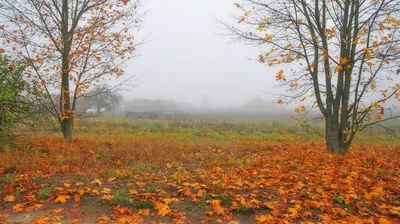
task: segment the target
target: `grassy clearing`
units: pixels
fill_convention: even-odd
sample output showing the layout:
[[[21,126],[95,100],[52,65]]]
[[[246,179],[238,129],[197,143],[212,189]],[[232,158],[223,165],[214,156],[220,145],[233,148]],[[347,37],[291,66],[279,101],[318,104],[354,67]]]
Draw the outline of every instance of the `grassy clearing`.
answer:
[[[208,223],[236,221],[241,223],[320,222],[342,221],[350,223],[395,222],[400,210],[400,199],[398,190],[400,175],[399,139],[372,130],[360,135],[347,156],[331,156],[324,150],[324,140],[317,135],[293,125],[289,126],[277,122],[272,124],[248,123],[141,121],[122,120],[117,122],[94,120],[80,123],[77,129],[77,138],[70,144],[55,134],[36,134],[19,136],[15,145],[4,148],[0,153],[0,203],[4,206],[0,211],[0,222],[16,222],[51,223],[56,220],[63,222],[136,223],[144,222]]]

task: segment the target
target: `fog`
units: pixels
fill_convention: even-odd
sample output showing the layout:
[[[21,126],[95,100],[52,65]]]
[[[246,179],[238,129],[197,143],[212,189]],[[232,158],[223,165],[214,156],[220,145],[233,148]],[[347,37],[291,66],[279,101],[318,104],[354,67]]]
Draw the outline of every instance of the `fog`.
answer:
[[[233,43],[229,37],[219,35],[222,31],[214,18],[235,22],[230,17],[230,11],[235,12],[234,0],[210,0],[198,1],[176,0],[151,0],[143,5],[143,10],[150,10],[145,18],[145,22],[136,39],[143,39],[148,33],[147,43],[138,48],[139,56],[131,61],[126,69],[127,76],[142,76],[136,88],[123,94],[125,99],[150,99],[173,100],[199,106],[203,106],[205,97],[209,107],[227,107],[242,106],[246,101],[256,98],[265,101],[272,101],[274,97],[264,93],[278,90],[274,88],[275,76],[277,69],[269,68],[255,60],[249,60],[257,58],[260,49],[239,43]]]

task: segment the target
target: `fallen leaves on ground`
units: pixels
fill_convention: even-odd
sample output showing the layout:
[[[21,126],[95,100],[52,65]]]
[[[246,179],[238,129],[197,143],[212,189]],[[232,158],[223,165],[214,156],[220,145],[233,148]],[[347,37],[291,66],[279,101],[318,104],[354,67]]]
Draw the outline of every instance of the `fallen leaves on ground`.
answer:
[[[331,155],[324,151],[324,141],[316,137],[306,137],[285,133],[269,135],[223,134],[229,129],[221,126],[210,126],[209,135],[202,129],[189,135],[194,128],[171,129],[160,134],[145,131],[129,134],[124,133],[109,135],[100,138],[95,135],[80,137],[70,143],[48,136],[23,137],[19,140],[31,150],[7,150],[0,152],[0,204],[5,207],[0,210],[0,222],[21,215],[33,215],[33,211],[49,211],[44,216],[31,217],[34,223],[59,222],[79,222],[86,217],[91,217],[89,222],[108,223],[147,223],[153,222],[200,223],[238,223],[242,220],[259,223],[399,223],[400,209],[400,157],[397,145],[381,144],[382,139],[376,144],[355,144],[346,156]],[[252,132],[244,127],[233,126],[232,130],[242,133]],[[115,130],[127,130],[121,126],[115,126]]]

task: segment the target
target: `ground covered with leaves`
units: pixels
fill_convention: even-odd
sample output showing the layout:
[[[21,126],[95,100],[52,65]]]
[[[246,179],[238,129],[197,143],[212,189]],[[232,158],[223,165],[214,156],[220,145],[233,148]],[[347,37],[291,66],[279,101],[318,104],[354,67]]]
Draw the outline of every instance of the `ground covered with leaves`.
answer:
[[[60,137],[50,134],[27,135],[18,137],[14,145],[3,148],[0,154],[0,223],[245,223],[400,223],[400,142],[381,135],[367,134],[359,138],[346,156],[336,156],[326,153],[323,138],[276,125],[210,124],[183,122],[146,122],[139,125],[135,123],[100,123],[83,123],[77,130],[77,138],[71,143],[63,141]]]

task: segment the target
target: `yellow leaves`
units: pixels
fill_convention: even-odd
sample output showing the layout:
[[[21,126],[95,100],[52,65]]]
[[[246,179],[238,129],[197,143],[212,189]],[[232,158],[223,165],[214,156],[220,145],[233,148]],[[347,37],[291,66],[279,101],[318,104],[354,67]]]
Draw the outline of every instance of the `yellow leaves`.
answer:
[[[295,112],[297,113],[301,113],[306,111],[306,107],[303,105],[298,108],[295,108]]]
[[[342,208],[332,208],[332,212],[337,216],[339,216],[343,217],[347,215],[347,211]]]
[[[377,82],[373,81],[371,83],[371,89],[374,90],[376,89],[376,83]]]
[[[120,160],[117,160],[116,164],[117,166],[121,166],[121,164],[122,164]]]
[[[364,195],[365,200],[370,201],[372,201],[374,195],[373,192],[368,193],[367,191]]]
[[[98,179],[96,179],[90,183],[95,184],[96,184],[101,187],[103,183],[104,182],[102,182]]]
[[[67,200],[71,198],[69,195],[62,195],[58,196],[55,200],[56,203],[66,203]]]
[[[343,70],[343,66],[342,65],[338,65],[335,69],[335,72],[339,72]]]
[[[15,196],[11,195],[7,195],[4,199],[4,202],[13,202],[15,200]]]
[[[271,215],[257,215],[256,217],[256,221],[259,221],[257,222],[261,224],[266,223],[270,223],[274,221],[274,217]]]
[[[281,105],[284,103],[282,99],[280,99],[276,102]]]
[[[298,82],[296,81],[295,81],[290,84],[290,88],[293,89],[299,86]]]
[[[201,197],[205,194],[205,190],[199,190],[196,196]]]
[[[52,221],[61,221],[63,218],[63,216],[53,216],[52,219]]]
[[[179,202],[179,199],[175,198],[165,198],[161,200],[167,205],[169,205],[175,202]]]
[[[5,50],[1,48],[0,49],[0,54],[5,53]]]
[[[111,183],[112,182],[117,179],[115,177],[111,177],[106,180]]]
[[[359,43],[360,37],[359,35],[358,37],[357,37],[353,40],[353,44],[357,45]]]
[[[36,209],[39,209],[44,205],[40,204],[35,204],[33,207]]]
[[[138,195],[138,191],[134,189],[129,189],[129,193],[132,195]]]
[[[381,105],[378,103],[376,102],[373,104],[373,108],[377,109],[381,108]]]
[[[241,8],[241,5],[238,3],[234,3],[234,4],[237,8]]]
[[[314,60],[310,66],[311,69],[313,69],[317,67],[317,64]]]
[[[110,200],[114,199],[115,196],[111,194],[106,194],[101,197],[102,199],[110,201]]]
[[[24,207],[24,204],[17,204],[13,206],[13,211],[18,213],[23,211]]]
[[[263,55],[260,54],[258,57],[259,59],[260,64],[261,63],[265,63],[265,59]]]
[[[170,210],[169,206],[163,203],[156,203],[155,208],[157,211],[159,215],[164,216],[168,215],[169,214],[171,210]]]
[[[149,216],[150,209],[139,209],[138,214],[144,216]]]
[[[344,57],[343,56],[340,60],[340,64],[343,65],[345,65],[348,61],[348,59]]]
[[[102,60],[101,59],[101,57],[96,55],[93,57],[98,61]]]
[[[272,41],[273,37],[273,35],[267,33],[264,38],[264,41],[268,42]]]
[[[245,21],[245,17],[243,16],[241,16],[238,22],[239,24],[244,22]]]
[[[335,35],[336,33],[335,29],[331,28],[327,28],[326,31],[326,35],[328,38],[328,40],[332,39]]]
[[[62,213],[61,212],[65,209],[61,208],[57,208],[59,209],[55,209],[51,210],[51,213],[56,214]]]
[[[110,194],[111,193],[111,189],[107,188],[103,188],[102,193],[106,194]]]
[[[328,59],[328,53],[326,49],[322,48],[321,50],[322,52],[322,56],[323,54],[324,59]]]
[[[373,49],[367,48],[362,49],[364,50],[364,57],[368,60],[370,60],[372,57],[371,53],[372,54],[373,53]]]
[[[283,70],[280,70],[277,74],[276,76],[276,80],[279,81],[286,81],[286,79],[283,73]]]
[[[214,213],[218,215],[222,215],[225,214],[225,209],[221,206],[221,202],[223,201],[220,200],[211,200],[211,203],[213,207],[214,211]]]
[[[50,217],[46,217],[48,216],[44,217],[40,217],[36,218],[34,224],[46,224],[50,221]]]

